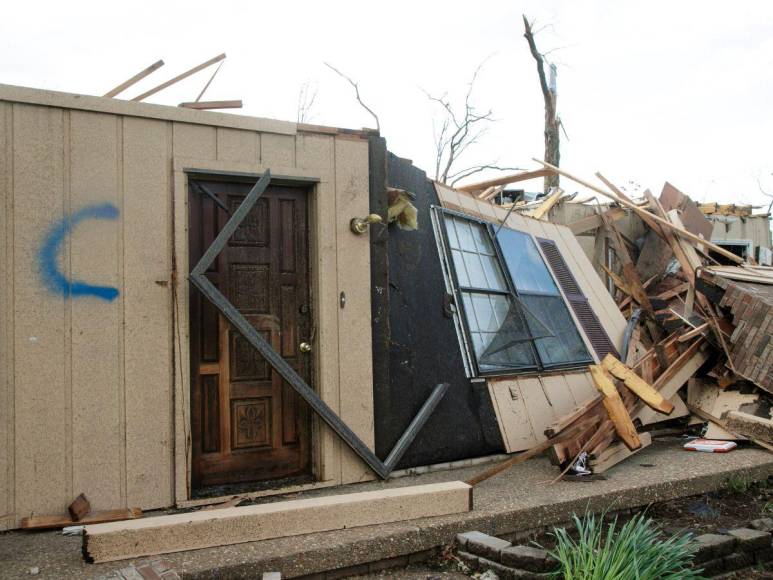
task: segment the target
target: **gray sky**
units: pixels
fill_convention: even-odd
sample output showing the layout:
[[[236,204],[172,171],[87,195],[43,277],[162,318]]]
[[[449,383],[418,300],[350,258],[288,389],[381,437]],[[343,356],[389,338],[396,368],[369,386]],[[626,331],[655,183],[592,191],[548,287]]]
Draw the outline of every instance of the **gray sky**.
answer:
[[[536,21],[538,46],[559,64],[559,110],[570,138],[562,143],[562,166],[589,179],[597,169],[619,183],[633,181],[658,192],[666,179],[699,201],[769,204],[771,200],[759,193],[757,179],[773,194],[773,153],[769,144],[773,129],[773,2],[649,1],[403,2],[198,2],[134,1],[130,3],[59,1],[6,3],[0,29],[0,83],[99,95],[161,57],[167,65],[124,95],[130,97],[224,51],[229,57],[207,94],[206,99],[243,98],[248,115],[295,120],[299,88],[307,81],[317,93],[310,122],[349,127],[374,126],[371,117],[355,103],[351,87],[322,65],[326,60],[359,81],[363,98],[378,114],[391,151],[430,171],[433,165],[433,119],[440,115],[421,90],[461,97],[473,70],[486,59],[473,96],[480,109],[492,108],[498,121],[462,161],[470,165],[497,160],[503,166],[533,167],[530,157],[542,157],[543,104],[534,64],[523,37],[522,12]],[[174,105],[194,99],[210,75],[205,71],[151,98],[150,102]]]

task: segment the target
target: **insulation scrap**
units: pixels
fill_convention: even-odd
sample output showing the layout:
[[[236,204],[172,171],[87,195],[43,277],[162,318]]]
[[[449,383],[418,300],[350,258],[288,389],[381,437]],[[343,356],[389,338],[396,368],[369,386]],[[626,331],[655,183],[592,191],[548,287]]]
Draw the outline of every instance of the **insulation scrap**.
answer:
[[[388,200],[388,223],[396,223],[399,228],[408,231],[418,230],[418,213],[416,208],[411,201],[416,198],[414,194],[405,190],[396,188],[388,188],[387,192]]]

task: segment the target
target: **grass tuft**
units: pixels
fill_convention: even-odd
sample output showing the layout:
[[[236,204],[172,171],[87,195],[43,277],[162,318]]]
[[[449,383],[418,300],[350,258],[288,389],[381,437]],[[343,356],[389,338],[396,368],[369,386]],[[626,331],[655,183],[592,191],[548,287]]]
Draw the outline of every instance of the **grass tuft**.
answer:
[[[560,567],[550,576],[567,580],[688,580],[703,578],[699,571],[690,568],[695,550],[690,534],[666,537],[651,519],[640,513],[620,527],[616,517],[605,527],[602,517],[587,513],[582,519],[575,514],[573,518],[577,533],[576,541],[565,528],[557,528],[550,534],[556,538],[556,547],[549,553],[560,562]]]

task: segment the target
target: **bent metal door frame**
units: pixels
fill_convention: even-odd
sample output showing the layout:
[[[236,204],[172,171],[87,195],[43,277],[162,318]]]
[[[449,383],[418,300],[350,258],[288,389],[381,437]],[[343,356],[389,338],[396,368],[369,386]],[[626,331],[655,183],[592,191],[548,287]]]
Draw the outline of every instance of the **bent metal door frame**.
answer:
[[[385,460],[381,461],[368,447],[283,358],[254,328],[248,321],[207,278],[204,274],[268,186],[271,180],[270,170],[266,169],[260,178],[189,274],[188,279],[226,318],[308,404],[319,417],[382,479],[386,479],[437,406],[449,387],[447,383],[438,384],[434,389]]]

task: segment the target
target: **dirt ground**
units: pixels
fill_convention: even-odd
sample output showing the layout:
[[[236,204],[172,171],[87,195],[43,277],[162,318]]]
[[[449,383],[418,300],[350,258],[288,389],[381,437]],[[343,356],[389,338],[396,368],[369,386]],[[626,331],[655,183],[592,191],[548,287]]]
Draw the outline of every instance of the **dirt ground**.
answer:
[[[676,534],[688,531],[697,535],[704,533],[718,533],[738,527],[745,527],[752,520],[764,517],[773,517],[773,480],[757,482],[739,477],[730,479],[724,489],[713,493],[683,498],[652,505],[645,511],[661,528],[665,534]],[[402,569],[393,569],[356,578],[363,580],[390,579],[395,578],[418,580],[460,579],[480,574],[466,574],[453,555],[452,550],[448,549],[422,564]],[[773,569],[747,569],[723,577],[735,580],[773,580]],[[533,541],[548,549],[553,548],[554,542],[551,534],[542,534]],[[622,520],[630,516],[617,516]]]

